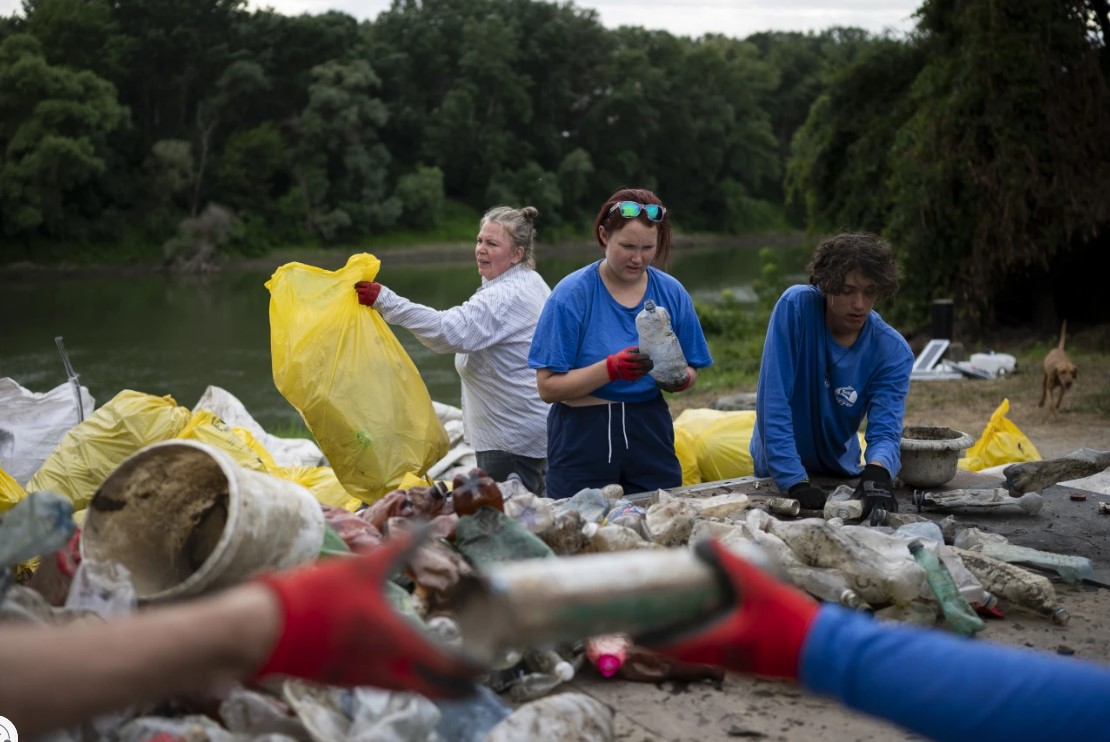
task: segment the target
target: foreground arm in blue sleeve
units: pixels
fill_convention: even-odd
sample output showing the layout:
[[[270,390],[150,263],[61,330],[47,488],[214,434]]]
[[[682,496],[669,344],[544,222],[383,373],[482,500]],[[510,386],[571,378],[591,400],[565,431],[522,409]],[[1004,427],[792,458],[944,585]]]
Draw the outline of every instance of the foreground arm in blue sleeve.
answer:
[[[800,681],[807,689],[836,698],[849,707],[895,723],[911,731],[936,740],[982,742],[991,738],[1011,742],[1052,739],[1110,740],[1110,668],[1087,662],[957,637],[937,631],[892,626],[833,605],[823,605],[802,648]]]

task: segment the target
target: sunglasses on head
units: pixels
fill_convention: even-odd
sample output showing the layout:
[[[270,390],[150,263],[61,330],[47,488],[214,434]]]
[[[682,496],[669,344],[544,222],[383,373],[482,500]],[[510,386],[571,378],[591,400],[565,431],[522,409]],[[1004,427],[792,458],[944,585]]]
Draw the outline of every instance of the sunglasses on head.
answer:
[[[620,215],[627,219],[633,219],[644,213],[651,222],[659,222],[663,219],[666,212],[666,208],[662,206],[654,204],[643,204],[632,201],[619,201],[610,208],[609,213],[619,210]]]

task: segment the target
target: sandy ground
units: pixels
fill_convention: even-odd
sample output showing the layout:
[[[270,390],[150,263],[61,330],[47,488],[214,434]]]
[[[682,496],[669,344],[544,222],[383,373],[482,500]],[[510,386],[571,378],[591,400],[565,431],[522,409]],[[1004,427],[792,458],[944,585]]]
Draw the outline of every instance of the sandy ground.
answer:
[[[920,739],[890,724],[845,709],[830,701],[783,683],[729,676],[720,689],[709,682],[689,684],[644,684],[608,681],[588,672],[575,681],[575,689],[592,695],[616,708],[618,739],[639,742],[662,740],[696,740],[700,742],[740,739],[848,741]],[[1004,620],[992,620],[978,638],[1037,651],[1065,654],[1110,664],[1110,516],[1098,516],[1096,501],[1110,501],[1110,495],[1089,495],[1085,502],[1071,502],[1068,491],[1058,487],[1045,491],[1052,499],[1038,515],[1007,519],[967,518],[987,528],[1004,533],[1015,543],[1088,556],[1096,568],[1096,578],[1109,587],[1055,583],[1060,601],[1073,616],[1066,627],[1033,614],[1003,603]],[[1010,418],[1033,442],[1044,458],[1058,457],[1083,447],[1110,450],[1110,418],[1105,411],[1110,367],[1085,368],[1081,359],[1081,382],[1065,399],[1061,415],[1053,416],[1037,406],[1040,396],[1039,368],[994,381],[914,382],[907,405],[906,424],[944,425],[978,436],[1003,397],[1011,400]],[[907,491],[900,494],[903,510],[909,507]]]

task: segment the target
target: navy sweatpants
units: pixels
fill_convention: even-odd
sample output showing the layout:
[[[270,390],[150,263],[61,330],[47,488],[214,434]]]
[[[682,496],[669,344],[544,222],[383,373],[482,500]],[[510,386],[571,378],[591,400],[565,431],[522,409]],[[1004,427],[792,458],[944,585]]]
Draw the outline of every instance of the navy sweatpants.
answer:
[[[629,494],[679,486],[682,480],[681,468],[674,450],[674,428],[666,402],[661,394],[646,402],[625,403],[572,407],[559,403],[551,405],[548,418],[548,441],[547,498],[565,499],[586,488],[618,483]]]

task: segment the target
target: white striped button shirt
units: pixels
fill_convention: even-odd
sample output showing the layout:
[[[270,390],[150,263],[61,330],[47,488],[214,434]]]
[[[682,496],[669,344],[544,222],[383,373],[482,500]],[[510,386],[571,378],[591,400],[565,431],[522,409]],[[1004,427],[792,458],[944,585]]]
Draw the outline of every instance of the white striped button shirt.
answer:
[[[412,302],[384,286],[373,306],[388,323],[406,328],[426,347],[438,353],[456,352],[456,367],[462,382],[462,403],[465,439],[476,451],[497,450],[534,458],[546,458],[548,405],[539,398],[534,370],[528,368],[527,359],[536,325],[551,289],[534,270],[517,264],[491,281],[485,280],[472,297],[459,306],[440,311]]]

